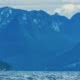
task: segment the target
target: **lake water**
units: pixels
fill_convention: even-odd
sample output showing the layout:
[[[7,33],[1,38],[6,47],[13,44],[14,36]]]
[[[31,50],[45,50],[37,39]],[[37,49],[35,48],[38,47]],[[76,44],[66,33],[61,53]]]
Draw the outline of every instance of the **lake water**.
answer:
[[[80,72],[54,72],[40,71],[1,71],[0,74],[0,80],[80,80]]]

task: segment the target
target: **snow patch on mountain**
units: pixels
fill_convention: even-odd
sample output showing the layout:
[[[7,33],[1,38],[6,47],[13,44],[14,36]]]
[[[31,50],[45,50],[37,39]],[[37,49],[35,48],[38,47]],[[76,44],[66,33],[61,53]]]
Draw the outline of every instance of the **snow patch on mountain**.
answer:
[[[60,32],[60,29],[58,24],[53,22],[51,29],[53,29],[58,32]]]
[[[23,16],[23,20],[27,20],[27,17],[26,16],[28,15],[24,14]]]
[[[38,23],[36,19],[33,19],[34,23],[38,24],[36,23]]]

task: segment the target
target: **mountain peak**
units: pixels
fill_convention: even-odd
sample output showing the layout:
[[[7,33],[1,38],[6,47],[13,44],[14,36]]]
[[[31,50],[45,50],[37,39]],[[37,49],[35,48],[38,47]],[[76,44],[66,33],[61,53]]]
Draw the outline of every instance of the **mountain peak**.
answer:
[[[74,14],[71,19],[78,17],[80,18],[80,12],[79,12],[75,14]]]
[[[6,13],[10,13],[11,15],[13,8],[9,7],[4,7],[2,8],[1,9],[1,14]]]
[[[59,16],[59,13],[56,13],[53,15],[58,16]]]
[[[11,7],[6,6],[1,8],[0,9],[14,9]]]

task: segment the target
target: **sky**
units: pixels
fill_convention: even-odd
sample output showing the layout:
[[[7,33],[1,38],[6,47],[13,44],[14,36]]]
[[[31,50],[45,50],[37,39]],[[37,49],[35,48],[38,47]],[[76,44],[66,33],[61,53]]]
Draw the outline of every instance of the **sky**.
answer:
[[[57,12],[62,15],[64,15],[68,17],[69,18],[74,14],[78,12],[80,12],[80,0],[0,0],[0,7],[7,6],[11,7],[16,8],[27,10],[43,10],[51,14],[53,14]]]

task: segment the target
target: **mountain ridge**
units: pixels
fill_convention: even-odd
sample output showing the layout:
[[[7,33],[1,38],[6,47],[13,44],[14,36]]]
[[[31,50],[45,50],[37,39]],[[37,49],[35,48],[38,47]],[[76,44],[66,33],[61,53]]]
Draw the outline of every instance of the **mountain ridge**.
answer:
[[[53,64],[55,64],[56,65],[54,60],[55,60],[56,57],[57,59],[57,55],[61,55],[68,51],[70,51],[76,44],[80,42],[76,41],[76,39],[73,33],[72,35],[70,34],[75,32],[73,31],[77,31],[75,33],[76,36],[78,31],[75,28],[78,27],[78,29],[79,31],[79,27],[80,26],[76,26],[77,22],[76,21],[72,23],[73,20],[71,19],[66,18],[65,16],[61,16],[57,13],[53,15],[51,15],[42,10],[38,11],[34,10],[32,11],[28,11],[19,9],[15,9],[7,7],[5,7],[0,9],[0,59],[3,61],[8,63],[14,67],[15,69],[20,70],[53,70]],[[77,41],[79,37],[79,33],[77,39]],[[71,30],[72,32],[68,32]]]

